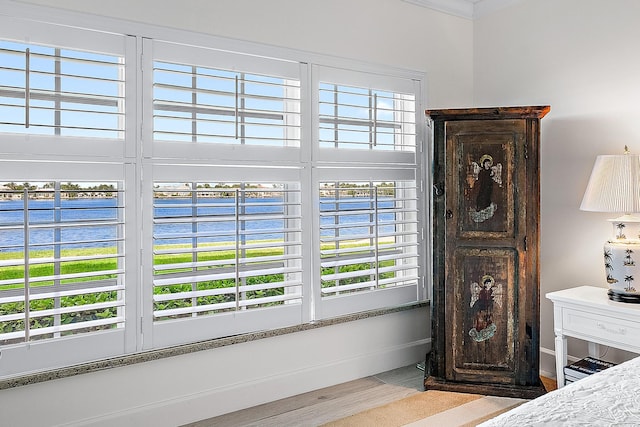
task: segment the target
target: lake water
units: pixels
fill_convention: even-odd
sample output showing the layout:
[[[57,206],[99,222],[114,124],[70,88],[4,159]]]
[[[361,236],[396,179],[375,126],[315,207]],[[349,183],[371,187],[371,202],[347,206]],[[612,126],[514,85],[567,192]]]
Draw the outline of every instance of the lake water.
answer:
[[[61,201],[62,208],[55,213],[52,200],[29,200],[29,224],[40,224],[53,222],[57,213],[60,222],[76,222],[103,220],[116,220],[118,215],[115,198],[97,198],[95,199],[65,199]],[[55,241],[76,242],[62,248],[112,247],[117,236],[117,228],[113,226],[81,226],[70,229],[63,229],[57,232],[49,229],[32,229],[28,239],[33,249],[52,249],[51,243]],[[19,200],[0,201],[0,251],[21,251],[24,244],[23,230],[2,230],[6,226],[18,226],[24,223],[23,201]],[[282,239],[284,235],[275,231],[284,227],[284,220],[271,219],[257,221],[249,220],[244,223],[244,230],[252,233],[247,236],[251,240]],[[201,238],[198,242],[219,242],[232,240],[235,224],[231,221],[199,223],[198,232],[207,236]],[[191,224],[169,223],[171,224],[157,224],[154,229],[154,235],[158,237],[157,244],[166,244],[189,243],[191,239],[177,238],[181,234],[191,232]],[[191,208],[176,206],[190,203],[190,199],[168,198],[155,200],[154,213],[157,219],[180,216],[187,217],[191,215]],[[199,199],[203,203],[229,204],[230,205],[198,209],[199,215],[226,214],[234,214],[233,199],[221,198]],[[279,199],[247,199],[246,213],[255,213],[278,214],[282,211],[282,206],[264,206],[265,202],[279,202]],[[345,211],[369,208],[369,201],[365,199],[340,199],[339,209]],[[339,221],[343,224],[368,223],[370,219],[368,213],[355,215],[342,215]],[[366,233],[366,227],[349,227],[340,229],[341,235],[357,235]],[[321,199],[320,208],[322,212],[336,208],[333,199]],[[394,213],[381,213],[378,221],[393,221]],[[393,206],[393,201],[378,200],[378,208],[389,208]],[[334,217],[322,217],[321,222],[323,226],[333,224]],[[393,225],[380,226],[380,232],[393,231]],[[323,236],[331,236],[333,230],[323,230]]]

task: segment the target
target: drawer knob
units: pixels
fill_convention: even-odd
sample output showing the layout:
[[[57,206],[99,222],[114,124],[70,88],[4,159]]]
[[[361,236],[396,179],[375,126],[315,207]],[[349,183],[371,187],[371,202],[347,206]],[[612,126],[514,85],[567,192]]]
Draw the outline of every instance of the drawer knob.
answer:
[[[600,322],[597,322],[597,326],[601,329],[611,333],[625,335],[626,333],[626,329],[621,327],[617,328],[609,328],[604,324]]]

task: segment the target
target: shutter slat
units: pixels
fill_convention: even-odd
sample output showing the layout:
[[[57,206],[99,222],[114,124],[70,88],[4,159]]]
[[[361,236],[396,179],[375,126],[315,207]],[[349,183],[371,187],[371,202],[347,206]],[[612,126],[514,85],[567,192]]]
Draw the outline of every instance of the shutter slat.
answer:
[[[221,260],[210,261],[192,262],[165,264],[154,265],[154,271],[162,271],[176,269],[212,267],[222,265],[228,265],[230,262],[235,264],[235,260],[225,259],[219,259]],[[289,260],[299,259],[299,255],[280,255],[276,256],[267,256],[244,258],[239,258],[240,264],[249,263],[254,263]]]
[[[166,278],[153,279],[154,286],[158,287],[175,285],[187,283],[197,283],[228,279],[233,279],[237,276],[235,272],[223,272],[219,273],[214,273],[199,275],[191,275],[185,274],[178,277]],[[280,267],[278,268],[251,269],[250,271],[241,271],[238,275],[241,279],[245,278],[279,274],[300,273],[302,268],[293,267],[289,268]]]
[[[42,310],[34,310],[30,311],[30,317],[35,318],[39,318],[63,314],[73,313],[96,310],[102,310],[106,308],[121,307],[125,306],[123,301],[110,301],[112,302],[107,302],[91,304],[77,305],[69,307],[58,308],[54,309]],[[2,319],[0,316],[0,322]]]
[[[69,332],[82,329],[83,330],[102,326],[122,324],[124,321],[124,317],[119,316],[103,319],[83,321],[79,322],[56,326],[33,329],[30,329],[30,336],[39,336],[47,334]],[[1,334],[0,338],[2,338]]]
[[[154,294],[153,299],[154,302],[162,302],[183,299],[211,296],[235,294],[236,288],[234,287],[227,287],[185,292],[180,292],[164,294]],[[302,281],[293,281],[289,282],[275,282],[258,285],[245,285],[237,287],[240,293],[246,292],[282,288],[288,288],[301,285]]]
[[[164,317],[186,315],[213,311],[216,310],[226,310],[236,308],[236,302],[226,302],[222,303],[205,305],[191,306],[177,309],[157,310],[153,312],[156,319]],[[271,303],[276,302],[283,302],[295,300],[299,300],[302,296],[301,294],[295,294],[291,293],[275,297],[268,297],[253,299],[247,299],[239,302],[238,306],[242,308],[254,305]]]
[[[48,264],[58,262],[62,263],[82,261],[97,260],[101,259],[124,258],[124,253],[115,253],[111,254],[104,254],[94,255],[78,256],[54,258],[53,257],[39,258],[29,258],[29,265]],[[15,258],[17,259],[0,260],[0,267],[17,266],[23,266],[25,261],[24,258]]]

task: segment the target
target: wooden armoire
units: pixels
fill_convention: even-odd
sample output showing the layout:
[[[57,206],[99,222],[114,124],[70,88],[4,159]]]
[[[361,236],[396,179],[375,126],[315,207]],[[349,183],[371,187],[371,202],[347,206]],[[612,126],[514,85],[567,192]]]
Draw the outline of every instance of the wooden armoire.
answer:
[[[532,398],[544,393],[539,377],[539,151],[540,120],[550,110],[549,106],[427,110],[425,114],[433,127],[434,147],[433,172],[433,221],[434,233],[432,321],[432,349],[427,358],[424,385],[426,390],[432,389],[513,397]]]

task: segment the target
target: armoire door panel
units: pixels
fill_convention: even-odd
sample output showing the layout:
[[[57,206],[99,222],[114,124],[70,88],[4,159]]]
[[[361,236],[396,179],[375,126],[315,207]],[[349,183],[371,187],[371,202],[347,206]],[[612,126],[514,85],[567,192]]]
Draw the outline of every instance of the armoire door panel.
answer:
[[[516,302],[517,252],[510,248],[459,248],[456,252],[447,280],[454,285],[450,296],[453,306],[458,307],[453,313],[451,336],[452,343],[450,347],[451,355],[448,359],[452,364],[450,371],[450,379],[461,381],[479,378],[479,382],[486,381],[493,382],[498,381],[508,383],[513,380],[515,365],[515,339],[518,327]]]
[[[495,124],[489,128],[477,126],[478,122],[447,122],[447,150],[454,161],[448,163],[452,180],[451,185],[454,207],[454,211],[458,213],[455,225],[457,238],[470,239],[490,239],[511,238],[515,236],[514,221],[515,201],[514,192],[517,167],[515,155],[518,142],[523,140],[524,130],[522,122],[508,121]]]

